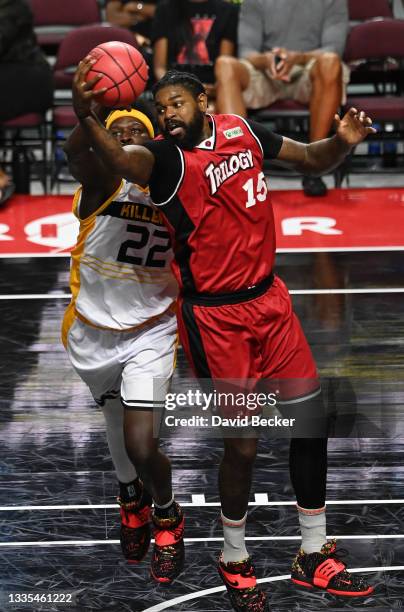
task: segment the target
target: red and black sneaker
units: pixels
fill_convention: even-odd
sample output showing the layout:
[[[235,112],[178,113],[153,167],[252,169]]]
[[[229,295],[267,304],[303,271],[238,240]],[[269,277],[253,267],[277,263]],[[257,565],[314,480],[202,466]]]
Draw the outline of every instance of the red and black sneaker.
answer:
[[[121,525],[120,532],[120,541],[123,554],[129,563],[137,564],[144,558],[148,550],[151,538],[151,505],[148,503],[144,504],[137,501],[129,503],[123,503],[118,496],[118,502],[120,506]]]
[[[239,562],[232,562],[224,563],[221,555],[219,559],[218,571],[226,587],[233,609],[237,612],[268,612],[269,608],[266,594],[257,587],[255,573],[251,557]]]
[[[176,518],[160,518],[153,514],[152,518],[154,529],[155,544],[151,564],[151,576],[158,582],[166,585],[171,584],[182,571],[184,564],[184,516],[179,505],[175,501]]]
[[[368,585],[362,576],[351,574],[346,570],[346,565],[338,558],[336,550],[336,541],[332,540],[322,546],[321,552],[307,554],[301,549],[297,554],[292,565],[292,581],[296,584],[308,588],[317,588],[325,590],[329,593],[340,596],[354,597],[367,596],[373,592],[373,587]],[[344,555],[348,552],[341,549],[340,554]]]

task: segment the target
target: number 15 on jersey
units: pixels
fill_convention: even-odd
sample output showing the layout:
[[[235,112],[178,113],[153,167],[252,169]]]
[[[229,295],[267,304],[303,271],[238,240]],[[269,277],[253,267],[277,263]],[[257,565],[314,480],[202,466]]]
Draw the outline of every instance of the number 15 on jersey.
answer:
[[[256,183],[253,177],[248,179],[243,186],[243,188],[247,194],[246,209],[256,205],[257,201],[261,202],[265,201],[268,192],[268,188],[266,182],[264,173],[260,172],[257,178]]]

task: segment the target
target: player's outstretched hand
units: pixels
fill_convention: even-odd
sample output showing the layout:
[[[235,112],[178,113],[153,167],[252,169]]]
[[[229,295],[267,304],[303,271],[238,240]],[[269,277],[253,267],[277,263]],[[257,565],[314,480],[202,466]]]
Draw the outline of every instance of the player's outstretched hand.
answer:
[[[336,128],[336,132],[339,138],[351,146],[355,146],[361,142],[370,134],[377,133],[376,129],[372,127],[372,119],[366,115],[365,111],[359,111],[352,106],[342,119],[337,115],[335,115]]]
[[[94,92],[93,88],[102,77],[100,74],[86,82],[86,77],[96,60],[90,57],[85,57],[79,64],[73,79],[72,92],[73,106],[76,114],[79,119],[88,116],[91,112],[92,106],[92,102],[97,100],[98,97],[106,92],[107,88],[101,88]]]

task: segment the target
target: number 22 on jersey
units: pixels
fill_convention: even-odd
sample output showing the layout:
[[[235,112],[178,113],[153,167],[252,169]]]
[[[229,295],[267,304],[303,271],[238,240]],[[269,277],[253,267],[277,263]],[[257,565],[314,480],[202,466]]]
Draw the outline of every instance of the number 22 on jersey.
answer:
[[[164,268],[168,262],[166,254],[171,247],[169,233],[164,229],[153,229],[152,231],[145,225],[141,225],[127,224],[127,231],[133,235],[133,239],[126,240],[121,244],[117,259],[120,262],[140,266]]]

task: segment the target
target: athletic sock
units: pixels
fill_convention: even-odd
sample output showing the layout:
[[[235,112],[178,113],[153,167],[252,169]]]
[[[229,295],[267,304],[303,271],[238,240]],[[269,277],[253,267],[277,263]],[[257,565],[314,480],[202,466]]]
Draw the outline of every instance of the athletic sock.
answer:
[[[157,521],[171,519],[175,520],[179,518],[179,514],[178,507],[174,500],[174,496],[170,501],[163,505],[159,505],[154,500],[154,516]]]
[[[101,407],[105,419],[106,427],[106,433],[108,445],[112,460],[118,480],[123,483],[130,483],[136,479],[138,475],[134,466],[131,461],[125,448],[124,429],[123,423],[124,421],[124,410],[119,397],[112,400],[106,400],[105,405]]]
[[[140,500],[143,492],[143,485],[138,477],[132,481],[127,483],[123,483],[119,481],[119,488],[120,492],[119,494],[120,498],[123,503],[132,503]]]
[[[297,506],[302,539],[301,547],[306,554],[310,554],[314,552],[320,552],[323,545],[327,542],[326,535],[326,507],[318,509],[305,509]]]
[[[223,563],[243,561],[245,559],[249,556],[245,544],[245,529],[247,516],[247,512],[242,519],[238,520],[228,519],[221,512],[221,518],[223,526],[224,541],[223,554]]]

